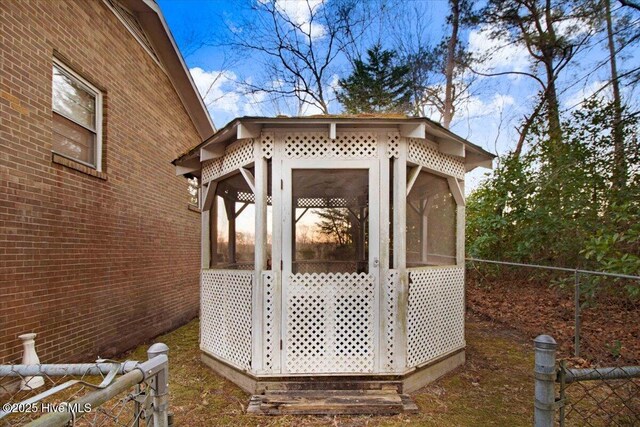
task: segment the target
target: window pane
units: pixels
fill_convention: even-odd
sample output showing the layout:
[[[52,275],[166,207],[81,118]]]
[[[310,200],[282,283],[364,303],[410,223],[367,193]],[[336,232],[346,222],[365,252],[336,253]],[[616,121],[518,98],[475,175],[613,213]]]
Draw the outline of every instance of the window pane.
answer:
[[[407,198],[407,266],[411,267],[431,265],[456,265],[456,214],[457,206],[450,191],[446,178],[422,171],[418,176]]]
[[[95,166],[95,134],[79,125],[53,112],[53,151]]]
[[[293,204],[294,238],[292,251],[293,259],[292,272],[297,273],[345,272],[368,272],[368,228],[369,190],[367,170],[351,170],[336,169],[332,170],[293,170]]]
[[[54,64],[53,69],[53,80],[52,84],[53,94],[53,110],[65,116],[70,118],[86,127],[95,130],[96,98],[93,94],[89,92],[79,83],[62,72]]]

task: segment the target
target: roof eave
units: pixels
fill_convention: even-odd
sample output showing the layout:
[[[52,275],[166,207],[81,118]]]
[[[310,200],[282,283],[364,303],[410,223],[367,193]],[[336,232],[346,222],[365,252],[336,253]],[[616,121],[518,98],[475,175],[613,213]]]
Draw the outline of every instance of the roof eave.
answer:
[[[158,5],[152,0],[124,0],[130,10],[134,11],[139,22],[153,47],[185,109],[202,140],[209,138],[216,130],[205,105],[202,99]]]
[[[194,158],[200,159],[201,155],[208,156],[207,150],[216,153],[204,159],[219,157],[220,151],[216,147],[237,139],[259,136],[261,125],[303,125],[327,126],[330,133],[332,124],[342,124],[340,125],[371,123],[381,125],[397,125],[402,132],[403,125],[405,136],[414,137],[432,140],[440,145],[441,151],[446,150],[448,154],[465,158],[465,166],[467,172],[479,167],[492,168],[492,161],[496,156],[489,152],[430,120],[425,118],[363,118],[341,117],[255,117],[247,116],[234,119],[209,138],[205,139],[202,143],[194,147],[172,162],[176,166],[192,163]],[[445,150],[443,146],[450,143],[462,145],[463,151],[456,150],[454,146]],[[470,154],[468,159],[466,153]]]

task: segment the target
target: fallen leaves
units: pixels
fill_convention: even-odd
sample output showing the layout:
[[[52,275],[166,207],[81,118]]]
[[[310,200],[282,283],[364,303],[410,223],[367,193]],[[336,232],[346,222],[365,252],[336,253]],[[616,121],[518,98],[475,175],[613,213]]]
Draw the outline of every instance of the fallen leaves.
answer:
[[[630,300],[624,295],[601,293],[589,304],[582,304],[581,313],[581,355],[585,358],[580,360],[572,358],[574,350],[575,320],[574,297],[572,290],[549,286],[548,282],[533,280],[527,276],[506,275],[496,279],[480,279],[477,275],[469,274],[467,278],[467,308],[484,319],[499,322],[525,334],[530,340],[541,334],[549,334],[555,338],[559,346],[559,357],[569,359],[579,367],[583,364],[600,366],[615,364],[631,365],[640,363],[640,302]]]

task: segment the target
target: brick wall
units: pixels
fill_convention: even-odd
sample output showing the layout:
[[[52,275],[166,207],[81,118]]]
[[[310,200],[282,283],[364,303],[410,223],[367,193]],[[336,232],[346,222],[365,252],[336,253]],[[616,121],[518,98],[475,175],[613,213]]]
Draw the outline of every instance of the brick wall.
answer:
[[[199,214],[188,209],[187,180],[176,176],[170,161],[200,140],[168,78],[111,11],[99,0],[31,0],[3,0],[0,4],[0,363],[15,362],[22,356],[18,333],[37,332],[37,350],[43,362],[70,362],[111,356],[182,324],[198,314]],[[52,59],[54,55],[104,92],[103,176],[94,176],[53,161],[51,150],[52,130],[51,93]]]

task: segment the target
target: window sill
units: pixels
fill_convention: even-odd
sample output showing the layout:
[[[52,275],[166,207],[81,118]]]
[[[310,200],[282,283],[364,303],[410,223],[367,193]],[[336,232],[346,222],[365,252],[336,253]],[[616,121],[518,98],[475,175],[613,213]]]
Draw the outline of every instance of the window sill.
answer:
[[[98,171],[90,167],[83,164],[70,159],[56,153],[52,153],[52,162],[86,174],[103,180],[107,180],[107,174],[103,172]]]
[[[201,213],[201,210],[196,206],[192,204],[188,204],[188,208],[189,210],[197,213]]]

